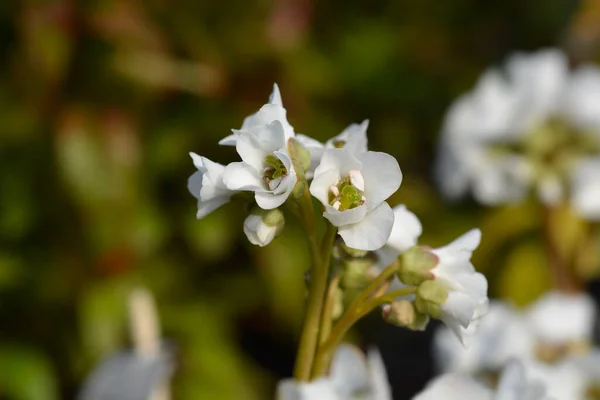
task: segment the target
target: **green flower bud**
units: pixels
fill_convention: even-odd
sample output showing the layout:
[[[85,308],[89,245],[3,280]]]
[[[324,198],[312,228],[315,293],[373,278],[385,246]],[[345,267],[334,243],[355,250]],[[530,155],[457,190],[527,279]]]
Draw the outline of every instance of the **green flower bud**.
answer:
[[[269,226],[278,226],[284,223],[285,221],[284,214],[278,209],[274,209],[272,210],[266,210],[262,215],[262,219],[265,224]]]
[[[310,155],[310,151],[303,146],[294,138],[289,138],[287,144],[287,148],[297,173],[302,173],[302,175],[310,168],[311,160]],[[302,171],[297,171],[299,167]]]
[[[361,258],[367,255],[368,251],[356,249],[349,247],[343,242],[341,242],[340,245],[341,248],[345,254],[352,258]]]
[[[430,271],[438,265],[439,260],[437,256],[430,251],[427,247],[419,246],[414,246],[400,255],[401,267],[397,275],[401,281],[408,285],[419,285],[424,282],[434,278]]]
[[[418,288],[416,294],[415,305],[418,311],[436,318],[440,318],[440,308],[446,301],[448,297],[449,289],[447,285],[437,280],[429,280],[422,283]]]
[[[373,264],[372,260],[365,258],[359,259],[350,259],[343,263],[343,273],[341,278],[341,282],[344,287],[352,289],[361,289],[365,287],[377,276],[373,274],[372,268]]]
[[[407,328],[412,330],[416,330],[420,331],[424,330],[430,318],[425,314],[418,312],[418,311],[413,303],[407,300],[397,300],[390,304],[385,305],[382,311],[382,315],[385,321],[393,325]]]

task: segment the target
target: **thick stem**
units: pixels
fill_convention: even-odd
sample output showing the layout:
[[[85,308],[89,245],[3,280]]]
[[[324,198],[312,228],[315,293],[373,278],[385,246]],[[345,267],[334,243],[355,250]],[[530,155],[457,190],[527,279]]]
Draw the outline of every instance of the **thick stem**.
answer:
[[[328,224],[327,232],[321,246],[319,243],[313,206],[310,194],[307,185],[300,201],[300,211],[308,238],[312,264],[306,313],[300,340],[294,373],[296,380],[303,381],[309,381],[318,341],[323,304],[327,287],[329,272],[329,259],[336,232],[336,228]]]

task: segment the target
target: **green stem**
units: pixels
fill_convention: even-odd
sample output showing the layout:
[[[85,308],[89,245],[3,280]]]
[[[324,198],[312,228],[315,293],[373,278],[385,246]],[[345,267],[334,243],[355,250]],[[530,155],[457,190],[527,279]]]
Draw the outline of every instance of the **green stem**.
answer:
[[[332,317],[335,306],[335,298],[336,292],[338,288],[340,279],[340,274],[335,274],[330,281],[325,300],[322,314],[320,331],[319,334],[319,345],[325,342],[329,335],[331,331],[333,321]]]
[[[313,371],[313,376],[319,376],[325,373],[328,367],[331,356],[331,352],[355,322],[372,310],[375,306],[369,309],[365,309],[365,305],[369,303],[369,296],[393,277],[399,266],[399,262],[394,262],[384,269],[381,274],[370,283],[356,298],[335,325],[331,331],[326,341],[322,342],[318,350]],[[387,296],[388,295],[384,295],[376,299]],[[400,292],[396,290],[394,293]]]
[[[311,257],[311,273],[306,312],[297,355],[294,375],[297,381],[309,381],[318,341],[321,317],[329,273],[329,259],[336,232],[336,228],[329,225],[321,246],[319,242],[312,200],[307,185],[299,202],[301,215],[308,238]]]
[[[366,302],[360,307],[359,312],[364,315],[370,312],[374,309],[381,305],[395,301],[396,298],[404,296],[415,293],[417,289],[416,287],[408,287],[401,289],[395,290],[378,297],[371,299]]]

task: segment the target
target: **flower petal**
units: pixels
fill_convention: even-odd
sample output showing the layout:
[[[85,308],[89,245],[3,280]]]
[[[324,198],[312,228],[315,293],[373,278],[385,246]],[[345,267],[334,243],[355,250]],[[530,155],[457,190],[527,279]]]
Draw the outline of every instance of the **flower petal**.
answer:
[[[367,210],[366,206],[362,205],[349,210],[340,211],[331,206],[326,204],[325,206],[326,210],[323,212],[323,216],[330,221],[333,225],[338,227],[351,225],[360,222],[367,214]]]
[[[400,186],[402,179],[402,175],[400,168],[396,159],[388,154],[380,152],[367,152],[356,156],[362,162],[362,167],[361,171],[365,182],[365,196],[367,200],[367,206],[370,211],[376,207],[397,191]]]
[[[363,392],[368,390],[369,386],[369,378],[365,358],[362,352],[354,346],[342,344],[335,351],[332,361],[330,371],[330,379],[337,393],[341,394],[341,398],[351,398],[357,392]]]
[[[202,187],[203,172],[199,171],[196,171],[195,173],[191,175],[188,179],[188,185],[187,183],[188,190],[193,196],[199,199],[200,197],[200,191]]]
[[[257,191],[255,194],[255,200],[258,206],[263,209],[268,210],[276,208],[282,205],[286,201],[290,194],[297,180],[296,180],[295,176],[288,176],[282,180],[278,187],[276,191]]]
[[[230,196],[225,196],[223,197],[219,197],[211,199],[207,201],[198,201],[198,210],[196,216],[197,220],[202,218],[223,205],[230,201]]]
[[[251,191],[264,190],[264,183],[254,168],[243,162],[236,162],[228,165],[225,169],[223,176],[223,181],[227,188],[231,190],[244,190]]]
[[[346,245],[352,248],[372,251],[381,248],[387,241],[390,235],[394,221],[394,214],[390,206],[385,201],[375,209],[367,213],[365,217],[360,222],[350,225],[344,225],[339,228],[339,233]]]

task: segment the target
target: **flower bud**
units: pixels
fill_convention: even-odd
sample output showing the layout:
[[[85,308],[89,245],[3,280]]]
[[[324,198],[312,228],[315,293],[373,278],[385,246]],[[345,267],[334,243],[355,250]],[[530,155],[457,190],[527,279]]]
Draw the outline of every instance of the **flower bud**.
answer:
[[[435,318],[439,318],[441,314],[440,311],[441,307],[446,301],[448,297],[449,289],[446,285],[438,280],[429,280],[424,282],[418,287],[415,301],[415,305],[418,311],[431,316]]]
[[[438,265],[439,259],[436,255],[431,252],[429,248],[422,246],[415,246],[402,253],[400,257],[401,263],[401,267],[398,273],[398,276],[402,282],[408,285],[419,285],[425,281],[433,279],[434,277],[430,271]]]
[[[364,257],[367,255],[368,251],[356,249],[349,247],[343,242],[341,242],[340,245],[342,251],[348,256],[352,258],[359,258]]]
[[[283,213],[278,209],[274,209],[272,210],[267,210],[262,216],[262,221],[267,225],[272,227],[276,227],[284,223],[285,219]]]
[[[376,276],[373,272],[372,265],[373,267],[373,261],[367,258],[361,258],[359,259],[351,259],[346,261],[343,266],[344,270],[341,279],[342,284],[345,288],[356,289],[362,289],[367,286]]]
[[[310,168],[311,161],[310,156],[310,151],[308,150],[295,139],[290,137],[287,142],[287,146],[288,152],[291,156],[294,167],[297,173],[299,173],[298,169],[301,169],[302,175]]]
[[[243,230],[249,241],[253,244],[263,247],[270,243],[283,229],[285,222],[283,213],[279,209],[265,210],[255,207],[251,212],[244,222]]]
[[[409,328],[408,329],[421,331],[424,330],[430,318],[425,314],[418,312],[413,303],[407,300],[397,300],[390,304],[384,305],[382,309],[382,315],[385,321],[393,325]]]

